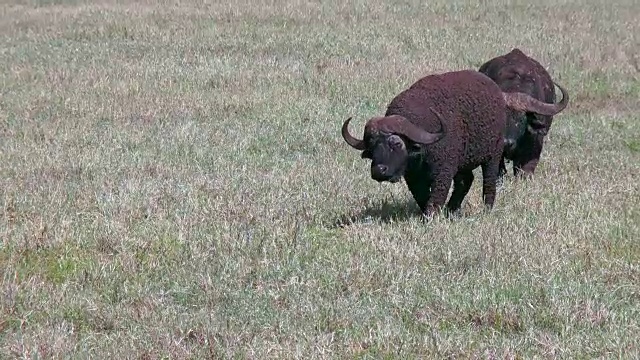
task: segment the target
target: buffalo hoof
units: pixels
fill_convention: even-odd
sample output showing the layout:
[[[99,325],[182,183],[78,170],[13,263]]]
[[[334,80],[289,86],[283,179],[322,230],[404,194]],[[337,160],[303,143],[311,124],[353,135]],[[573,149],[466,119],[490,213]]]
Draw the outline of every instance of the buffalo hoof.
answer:
[[[447,210],[446,215],[448,219],[453,221],[462,217],[462,213],[461,209],[452,210],[448,209]]]
[[[504,185],[504,181],[503,177],[498,177],[497,181],[496,182],[496,190],[499,192],[503,189]]]
[[[433,214],[430,214],[422,213],[421,219],[422,221],[422,223],[426,224],[432,221],[433,217]]]
[[[432,206],[427,206],[427,207],[422,213],[422,219],[423,223],[427,223],[434,219],[433,218],[438,212],[439,208],[435,206],[431,205]]]

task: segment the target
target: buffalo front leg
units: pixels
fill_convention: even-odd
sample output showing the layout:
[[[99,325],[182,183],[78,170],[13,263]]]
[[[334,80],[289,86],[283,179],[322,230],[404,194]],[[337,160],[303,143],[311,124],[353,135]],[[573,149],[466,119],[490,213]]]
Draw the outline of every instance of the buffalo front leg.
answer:
[[[523,149],[517,158],[513,162],[513,169],[515,177],[531,177],[534,173],[541,156],[544,139],[544,135],[538,134],[532,134],[530,133],[525,135],[521,148]]]
[[[492,209],[495,200],[496,194],[496,188],[497,180],[500,168],[501,156],[496,156],[487,162],[486,162],[481,165],[482,169],[483,181],[483,201],[485,205],[485,209],[488,210]]]
[[[447,170],[434,174],[431,190],[431,195],[424,208],[421,208],[424,218],[427,221],[431,220],[436,213],[444,206],[453,178],[453,174]]]
[[[507,172],[505,163],[505,159],[504,156],[501,158],[499,172],[498,176],[497,185],[498,188],[502,188],[502,187],[504,183],[504,176],[505,176]]]
[[[460,171],[454,176],[453,181],[453,186],[454,186],[452,194],[447,205],[448,211],[453,214],[458,213],[461,207],[463,200],[469,192],[471,186],[474,179],[473,171]]]
[[[431,195],[431,189],[432,179],[428,178],[413,176],[405,176],[405,180],[409,189],[411,192],[414,199],[422,212],[423,212],[426,207]]]
[[[528,178],[532,177],[539,162],[539,157],[535,158],[521,161],[521,162],[514,162],[513,170],[516,177],[521,178]]]

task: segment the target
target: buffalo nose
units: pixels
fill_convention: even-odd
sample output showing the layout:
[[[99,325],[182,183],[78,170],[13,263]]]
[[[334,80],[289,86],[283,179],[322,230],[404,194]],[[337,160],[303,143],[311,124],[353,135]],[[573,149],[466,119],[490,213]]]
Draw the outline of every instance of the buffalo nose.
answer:
[[[380,164],[372,167],[372,173],[375,175],[385,176],[387,175],[388,167],[385,165]]]

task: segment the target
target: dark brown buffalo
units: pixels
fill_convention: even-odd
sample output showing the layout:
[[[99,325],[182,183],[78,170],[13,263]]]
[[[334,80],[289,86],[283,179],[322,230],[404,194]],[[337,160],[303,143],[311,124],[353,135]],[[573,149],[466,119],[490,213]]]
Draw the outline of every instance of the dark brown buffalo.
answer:
[[[554,83],[547,71],[540,63],[524,54],[521,50],[514,48],[511,52],[491,59],[480,67],[479,71],[485,74],[497,83],[501,90],[508,93],[520,92],[547,103],[555,103],[556,97]],[[553,120],[553,116],[508,108],[505,141],[504,158],[512,160],[513,164],[513,171],[515,176],[532,176],[540,159],[545,137],[549,131]],[[506,172],[506,167],[503,160],[501,164],[500,179]],[[562,102],[566,104],[569,96],[564,92]]]
[[[549,115],[554,115],[562,109],[562,105],[546,104],[523,94],[503,93],[492,79],[477,71],[466,70],[426,76],[395,97],[388,106],[385,116],[372,118],[365,124],[363,141],[350,135],[348,128],[351,117],[342,124],[342,136],[349,145],[362,152],[361,157],[371,159],[371,176],[374,180],[396,182],[403,176],[409,189],[424,215],[429,218],[444,205],[452,182],[454,189],[446,208],[453,213],[459,210],[474,178],[472,171],[481,165],[483,178],[483,199],[487,209],[493,208],[496,192],[496,183],[502,156],[507,107]]]

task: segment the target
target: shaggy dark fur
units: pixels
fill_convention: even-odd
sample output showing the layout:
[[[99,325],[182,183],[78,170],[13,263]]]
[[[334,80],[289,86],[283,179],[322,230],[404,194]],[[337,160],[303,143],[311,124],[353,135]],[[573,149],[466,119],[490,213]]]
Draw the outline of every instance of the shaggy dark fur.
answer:
[[[557,110],[556,106],[539,102],[523,94],[516,95],[504,94],[492,80],[480,72],[466,70],[424,77],[394,98],[388,106],[385,116],[370,119],[365,126],[364,139],[360,140],[349,134],[348,126],[351,117],[345,121],[342,128],[342,136],[349,145],[362,152],[362,157],[371,159],[371,177],[378,181],[396,182],[403,176],[414,198],[425,216],[429,218],[444,205],[452,182],[454,189],[446,208],[454,212],[459,210],[474,178],[472,171],[478,166],[482,166],[483,186],[483,199],[487,209],[493,208],[496,192],[496,183],[502,156],[507,106],[539,111],[552,114]]]
[[[549,74],[540,63],[524,54],[521,50],[514,48],[511,52],[491,59],[480,67],[479,71],[487,75],[498,84],[502,91],[510,93],[519,92],[527,94],[536,99],[548,103],[554,103],[556,99],[554,84]],[[512,160],[513,164],[513,171],[515,176],[532,176],[540,159],[543,147],[544,139],[551,127],[553,116],[547,116],[530,112],[507,109],[507,124],[505,141],[504,158]],[[501,163],[500,178],[506,173],[506,167],[503,159]],[[569,101],[565,93],[562,101]]]

